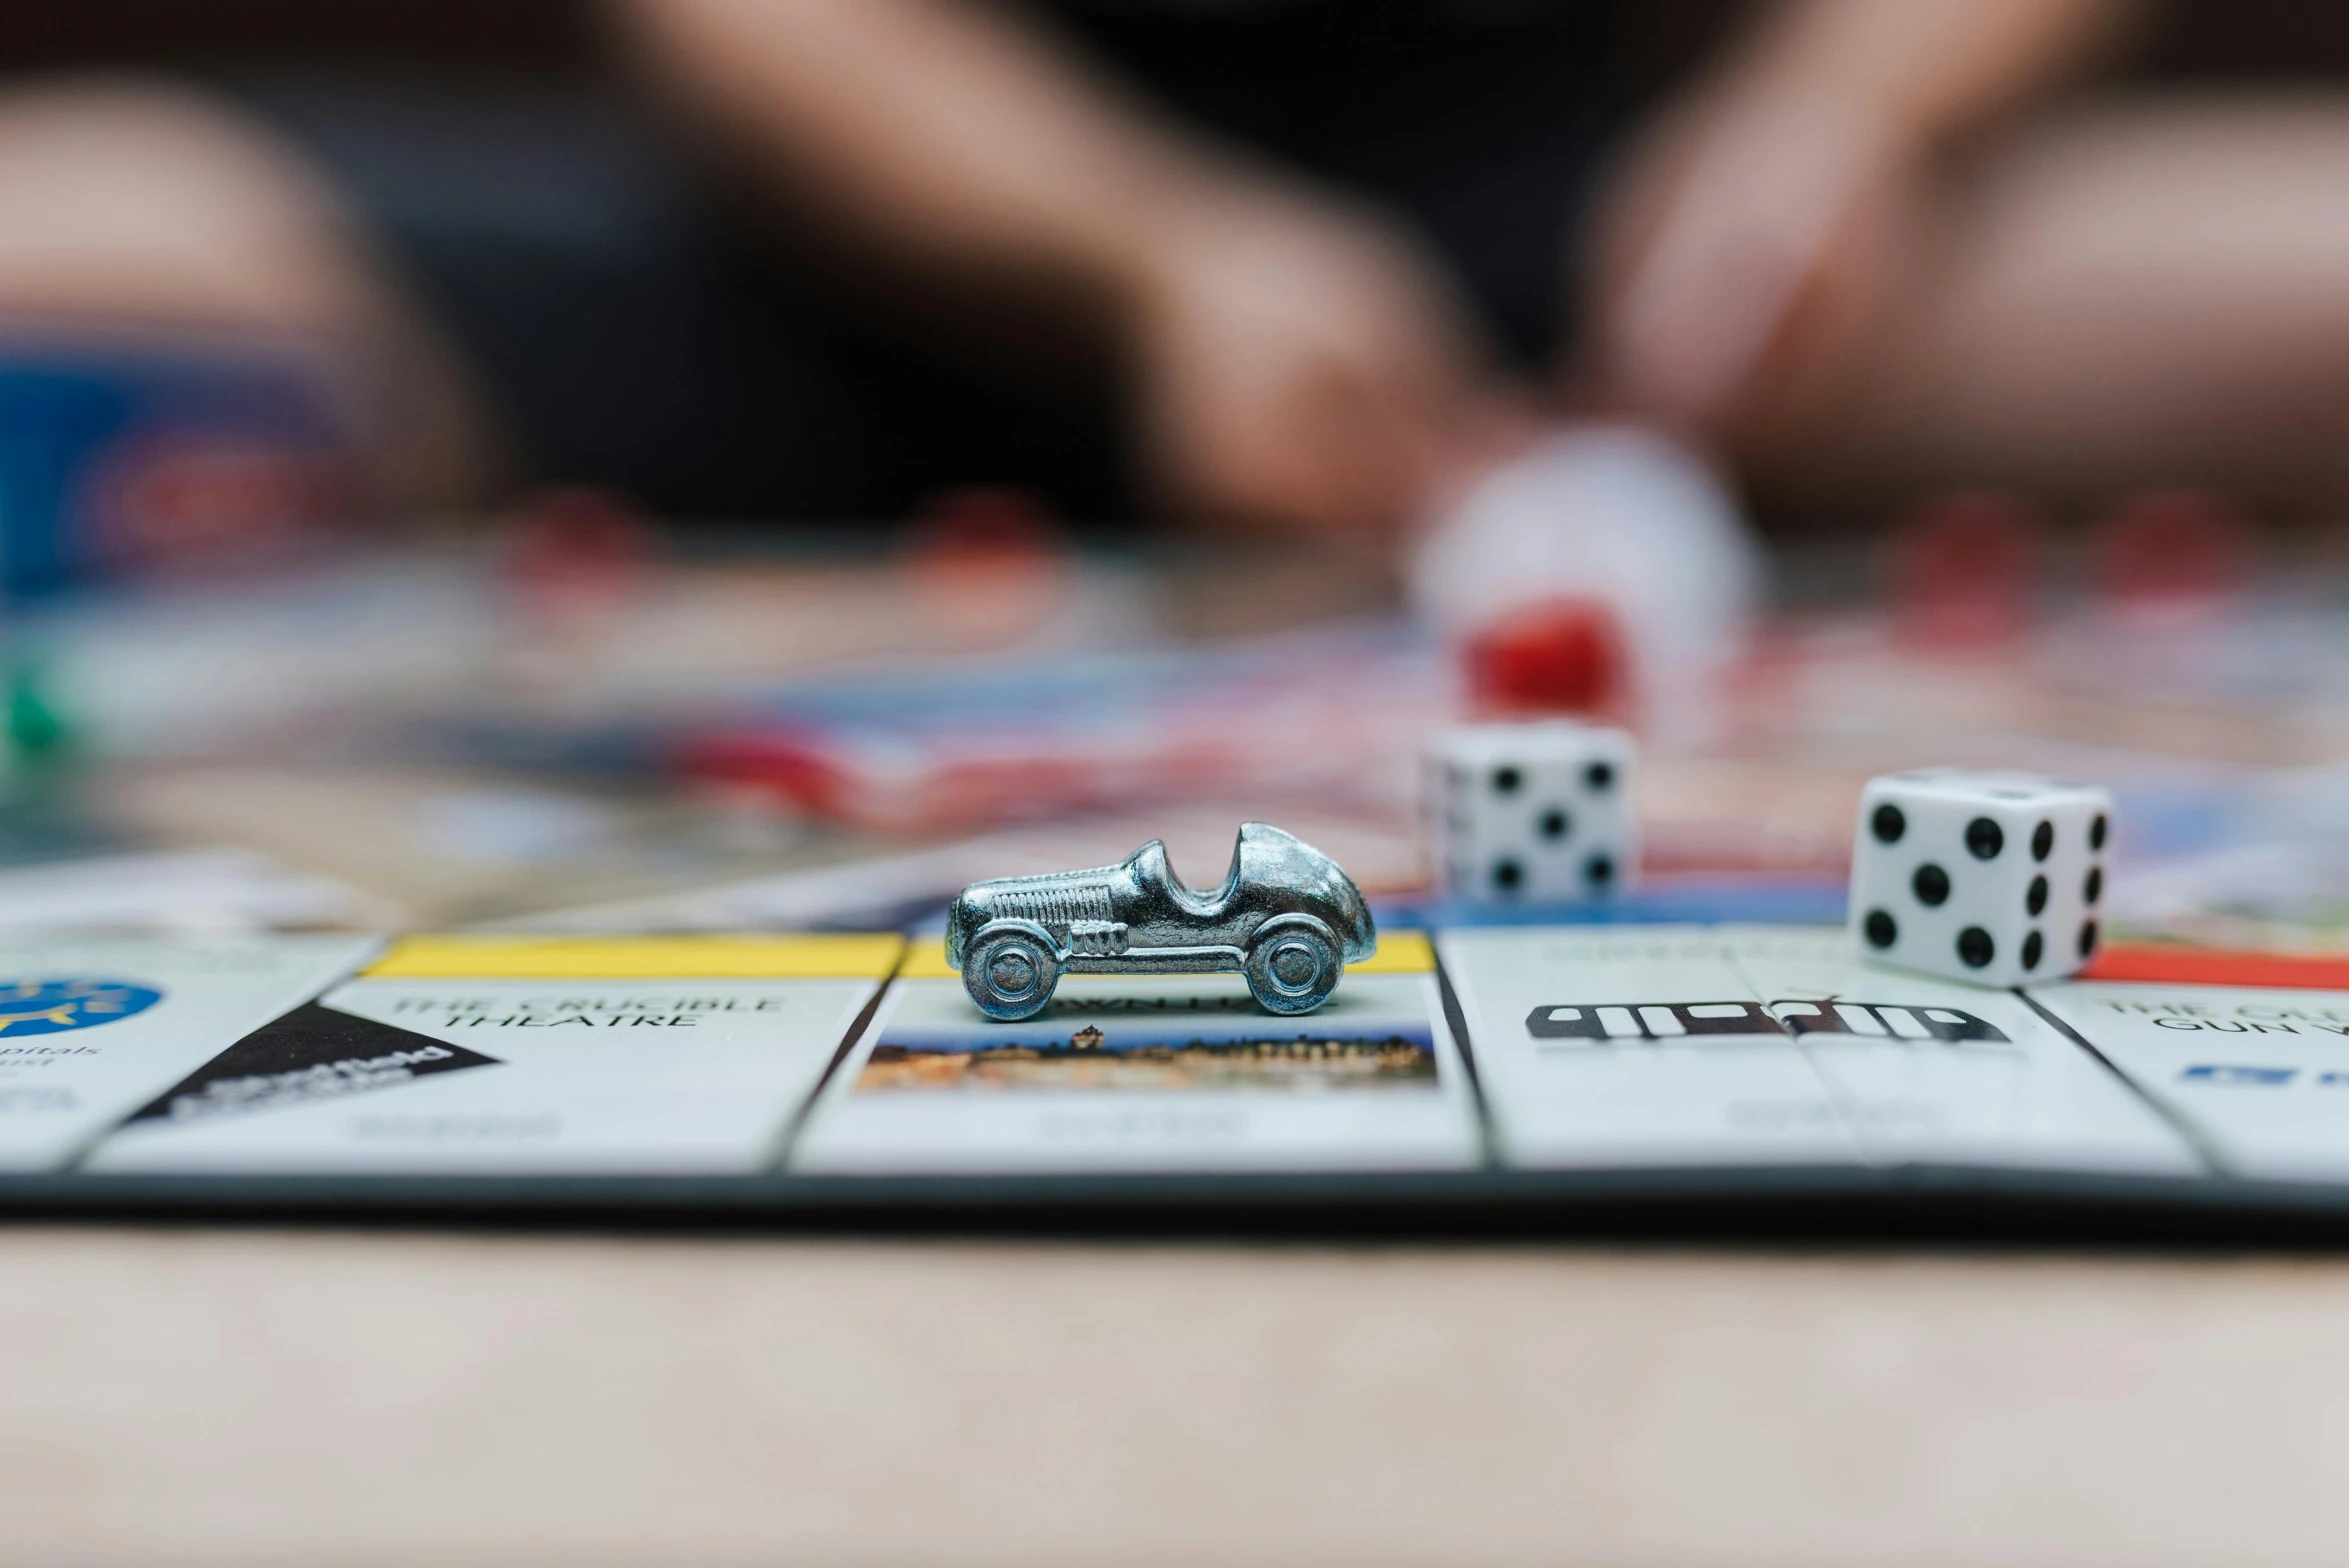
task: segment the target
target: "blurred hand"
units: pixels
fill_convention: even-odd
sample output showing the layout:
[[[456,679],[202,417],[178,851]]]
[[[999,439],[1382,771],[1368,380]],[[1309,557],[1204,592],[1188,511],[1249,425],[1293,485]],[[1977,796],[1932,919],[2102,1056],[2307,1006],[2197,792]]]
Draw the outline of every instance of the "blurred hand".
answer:
[[[1596,273],[1596,392],[1606,403],[1674,425],[1708,432],[1799,403],[1871,324],[1916,237],[1924,158],[1897,125],[1821,93],[1749,84],[1715,92],[1669,119],[1629,161],[1601,224]]]
[[[1367,220],[1282,195],[1220,193],[1170,211],[1143,268],[1135,330],[1145,457],[1170,502],[1202,520],[1330,536],[1392,535],[1427,514],[1448,484],[1508,438],[1515,421],[1505,398],[1487,382],[1475,333],[1435,267],[1408,239]]]

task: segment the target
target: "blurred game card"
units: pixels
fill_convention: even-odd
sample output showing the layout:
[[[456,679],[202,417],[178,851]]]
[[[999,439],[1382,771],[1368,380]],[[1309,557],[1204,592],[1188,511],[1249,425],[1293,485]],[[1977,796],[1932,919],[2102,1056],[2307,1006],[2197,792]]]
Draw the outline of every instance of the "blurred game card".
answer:
[[[2189,1145],[2122,1080],[2010,992],[1948,982],[1862,962],[1843,929],[1730,927],[1720,930],[1739,968],[1827,1083],[1868,1158],[1886,1163],[1922,1162],[2171,1175],[2199,1175],[2203,1166]]]
[[[161,1172],[612,1174],[751,1174],[775,1164],[784,1134],[903,948],[896,935],[641,938],[417,937],[398,943],[364,973],[307,1004],[257,1019],[250,1033],[140,1107],[88,1160],[89,1170]]]
[[[2174,1117],[2225,1174],[2283,1180],[2334,1181],[2349,1179],[2349,992],[2083,981],[2036,988],[2030,994]]]
[[[18,941],[0,944],[0,1170],[27,1172],[59,1168],[102,1130],[257,1026],[326,986],[361,963],[380,939],[345,935],[159,940]]]
[[[1443,1013],[1426,939],[1406,931],[1384,935],[1375,958],[1349,969],[1333,998],[1310,1016],[1280,1017],[1262,1011],[1239,976],[1072,976],[1063,979],[1053,1004],[1025,1023],[994,1023],[978,1013],[935,942],[916,949],[860,1043],[825,1090],[790,1159],[794,1171],[853,1174],[1191,1171],[1418,1170],[1472,1167],[1481,1155],[1472,1097]]]
[[[1835,1096],[1753,990],[1720,935],[1702,926],[1565,926],[1452,930],[1438,938],[1445,969],[1456,991],[1504,1162],[1527,1167],[1853,1165],[1862,1159]]]

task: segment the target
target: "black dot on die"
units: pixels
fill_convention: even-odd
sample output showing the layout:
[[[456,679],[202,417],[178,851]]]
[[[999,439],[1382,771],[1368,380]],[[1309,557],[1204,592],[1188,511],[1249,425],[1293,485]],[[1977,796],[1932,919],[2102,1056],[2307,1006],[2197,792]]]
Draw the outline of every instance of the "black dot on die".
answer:
[[[2043,956],[2044,944],[2041,932],[2032,929],[2026,936],[2020,950],[2020,957],[2023,968],[2027,971],[2035,970]]]
[[[2106,816],[2099,814],[2092,820],[2088,837],[2089,845],[2092,851],[2101,851],[2105,844],[2108,830],[2108,822]]]
[[[1585,878],[1592,886],[1602,888],[1611,884],[1615,875],[1615,864],[1611,856],[1601,854],[1590,856],[1584,867]]]
[[[1590,762],[1585,769],[1584,778],[1587,788],[1594,792],[1605,792],[1611,788],[1615,780],[1615,771],[1611,763],[1602,760]]]
[[[1977,859],[1988,860],[1995,858],[2003,849],[2004,835],[1998,823],[1987,817],[1977,817],[1967,824],[1964,836],[1966,847]]]
[[[2103,887],[2102,867],[2092,866],[2087,873],[2083,890],[2084,900],[2087,904],[2094,905],[2100,900]]]
[[[1898,937],[1898,927],[1893,917],[1887,910],[1875,909],[1868,912],[1863,923],[1863,932],[1870,945],[1880,949],[1891,947]]]
[[[1538,824],[1539,831],[1543,837],[1554,840],[1565,838],[1571,822],[1563,810],[1553,808],[1542,814]]]
[[[1871,817],[1871,829],[1874,836],[1879,842],[1887,844],[1898,842],[1904,834],[1906,826],[1905,816],[1898,806],[1887,803],[1879,806]]]
[[[2054,829],[2051,822],[2042,820],[2035,829],[2030,843],[2032,858],[2036,861],[2045,861],[2052,850],[2054,839]]]
[[[1949,876],[1944,869],[1935,864],[1927,863],[1918,868],[1912,879],[1912,890],[1919,901],[1928,906],[1936,907],[1947,901],[1951,888]]]
[[[1494,770],[1491,775],[1491,785],[1495,792],[1503,794],[1513,794],[1522,784],[1522,771],[1514,766],[1502,766]]]
[[[2027,890],[2026,899],[2027,914],[2036,917],[2044,911],[2049,895],[2049,886],[2047,878],[2043,875],[2034,877]]]
[[[1961,961],[1970,968],[1978,969],[1987,966],[1995,957],[1995,944],[1989,932],[1979,926],[1970,926],[1960,932],[1956,940],[1956,952]]]
[[[1492,881],[1496,887],[1503,891],[1514,891],[1520,887],[1524,878],[1523,866],[1514,859],[1504,858],[1495,862],[1491,870]]]
[[[2099,932],[2098,923],[2092,919],[2083,923],[2078,937],[2078,955],[2084,961],[2093,954],[2097,944]]]

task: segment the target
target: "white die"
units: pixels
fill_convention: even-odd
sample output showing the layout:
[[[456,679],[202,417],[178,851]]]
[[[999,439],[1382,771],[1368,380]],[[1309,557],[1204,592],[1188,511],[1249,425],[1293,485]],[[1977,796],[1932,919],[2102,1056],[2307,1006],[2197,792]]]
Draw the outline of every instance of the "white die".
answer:
[[[1860,950],[1873,958],[1938,975],[2002,987],[2060,978],[2084,967],[2102,940],[2102,895],[2113,798],[2104,788],[2006,772],[1936,769],[1877,777],[1863,790],[1851,878],[1850,926]]]
[[[1465,726],[1448,732],[1429,749],[1425,774],[1428,838],[1440,888],[1449,897],[1486,906],[1553,905],[1589,902],[1622,890],[1636,871],[1637,850],[1630,794],[1634,745],[1627,733],[1566,720]]]

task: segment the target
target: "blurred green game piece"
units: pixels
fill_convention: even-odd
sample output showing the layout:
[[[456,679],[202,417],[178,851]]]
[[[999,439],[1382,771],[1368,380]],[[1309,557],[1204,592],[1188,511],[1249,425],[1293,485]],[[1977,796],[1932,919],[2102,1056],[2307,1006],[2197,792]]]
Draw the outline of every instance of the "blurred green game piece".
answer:
[[[72,730],[44,692],[45,683],[38,663],[30,659],[20,658],[10,662],[6,672],[6,716],[8,746],[13,758],[23,763],[38,764],[54,760],[72,746]]]

